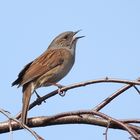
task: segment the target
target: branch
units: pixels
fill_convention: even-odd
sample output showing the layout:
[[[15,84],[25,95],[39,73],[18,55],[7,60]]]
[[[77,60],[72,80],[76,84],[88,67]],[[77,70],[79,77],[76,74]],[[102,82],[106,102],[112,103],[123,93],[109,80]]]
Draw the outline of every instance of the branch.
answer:
[[[40,105],[43,101],[56,95],[67,91],[68,90],[92,84],[103,83],[103,82],[112,83],[127,84],[115,92],[99,104],[93,109],[90,112],[89,110],[85,111],[81,111],[64,113],[58,114],[50,117],[40,117],[30,118],[28,122],[29,122],[28,125],[30,127],[39,127],[52,125],[65,124],[70,124],[68,123],[74,124],[78,123],[96,125],[106,127],[106,140],[107,138],[107,134],[108,128],[121,129],[126,131],[130,133],[131,136],[137,140],[139,140],[140,138],[139,136],[140,132],[140,127],[130,124],[131,123],[139,123],[139,119],[137,120],[118,120],[100,112],[97,112],[100,110],[108,104],[114,99],[122,93],[127,90],[133,86],[137,91],[139,94],[140,92],[136,86],[136,85],[140,85],[140,81],[134,80],[136,81],[125,80],[115,79],[106,77],[106,78],[94,80],[78,83],[73,84],[54,91],[42,97],[40,97],[30,105],[29,109],[31,109],[37,105]],[[7,128],[7,122],[2,122],[4,123],[0,123],[0,133],[8,132],[10,130],[8,129]],[[22,129],[19,125],[14,122],[11,122],[11,126],[13,130],[17,130]],[[21,113],[19,113],[16,118],[20,118]],[[99,117],[94,117],[97,116]]]
[[[71,112],[58,114],[50,117],[36,117],[28,119],[28,126],[31,127],[43,127],[52,125],[69,124],[87,124],[96,125],[104,127],[107,127],[115,129],[119,129],[128,131],[134,138],[138,140],[138,134],[140,134],[140,127],[133,125],[131,125],[127,123],[120,120],[115,119],[102,113],[95,111],[78,111],[74,112]],[[8,122],[2,122],[4,123],[0,123],[0,133],[4,133],[9,131],[9,126]],[[19,124],[15,122],[11,122],[11,125],[13,130],[17,130],[22,129]],[[110,125],[108,126],[108,122],[110,122]],[[92,117],[87,116],[90,114]],[[94,115],[99,116],[97,117],[93,116]]]
[[[116,97],[123,92],[134,85],[140,85],[140,81],[134,80],[136,81],[125,80],[119,79],[115,79],[106,77],[106,78],[99,79],[95,80],[91,80],[84,82],[77,83],[60,88],[62,89],[55,90],[51,92],[50,93],[43,96],[39,98],[32,103],[30,104],[29,109],[29,110],[36,106],[36,105],[40,105],[43,102],[49,98],[50,98],[56,95],[61,92],[66,92],[68,90],[73,89],[79,87],[85,86],[93,84],[101,83],[105,82],[110,83],[117,83],[126,84],[130,84],[127,86],[123,88],[125,89],[119,89],[122,90],[119,94],[118,92],[118,95],[115,93],[116,95],[115,96],[113,95],[115,97],[111,97],[110,100],[108,97],[108,101],[110,101]],[[21,112],[18,112],[20,113],[16,115],[16,118],[19,119],[21,115]],[[102,105],[99,106],[99,111],[100,109],[101,108],[103,107],[107,104],[101,103]],[[96,108],[98,111],[98,106]]]

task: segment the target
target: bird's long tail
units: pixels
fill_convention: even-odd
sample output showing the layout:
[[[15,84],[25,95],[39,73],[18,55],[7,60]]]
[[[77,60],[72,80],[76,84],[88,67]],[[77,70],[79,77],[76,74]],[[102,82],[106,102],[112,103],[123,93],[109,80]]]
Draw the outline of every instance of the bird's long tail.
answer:
[[[22,103],[23,101],[22,110],[21,119],[22,123],[27,124],[28,123],[27,120],[27,111],[28,113],[30,99],[33,91],[34,90],[33,87],[32,83],[30,83],[23,86],[23,94]]]

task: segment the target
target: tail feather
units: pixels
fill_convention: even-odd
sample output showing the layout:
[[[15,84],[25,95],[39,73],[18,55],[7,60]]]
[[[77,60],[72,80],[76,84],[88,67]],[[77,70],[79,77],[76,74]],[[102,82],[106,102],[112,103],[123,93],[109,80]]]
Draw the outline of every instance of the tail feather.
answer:
[[[22,98],[23,102],[22,109],[21,119],[22,123],[27,124],[28,123],[27,120],[27,114],[29,107],[30,99],[32,94],[33,88],[32,83],[30,83],[28,84],[23,86],[23,100]]]

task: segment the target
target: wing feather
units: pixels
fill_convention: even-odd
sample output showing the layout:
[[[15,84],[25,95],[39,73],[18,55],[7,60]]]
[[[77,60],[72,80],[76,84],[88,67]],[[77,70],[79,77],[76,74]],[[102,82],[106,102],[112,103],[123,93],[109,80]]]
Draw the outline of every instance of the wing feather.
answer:
[[[62,64],[64,61],[64,57],[61,52],[61,50],[57,50],[57,49],[55,50],[49,50],[44,53],[39,57],[33,61],[33,62],[30,66],[26,71],[22,78],[21,85],[23,85],[39,77],[56,67],[60,65],[62,65]]]

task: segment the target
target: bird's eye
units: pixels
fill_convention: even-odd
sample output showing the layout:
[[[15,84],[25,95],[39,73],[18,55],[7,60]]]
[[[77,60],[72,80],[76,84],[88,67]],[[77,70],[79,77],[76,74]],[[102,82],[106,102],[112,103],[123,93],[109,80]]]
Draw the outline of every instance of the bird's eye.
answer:
[[[64,39],[68,39],[68,35],[66,35],[65,34]]]

